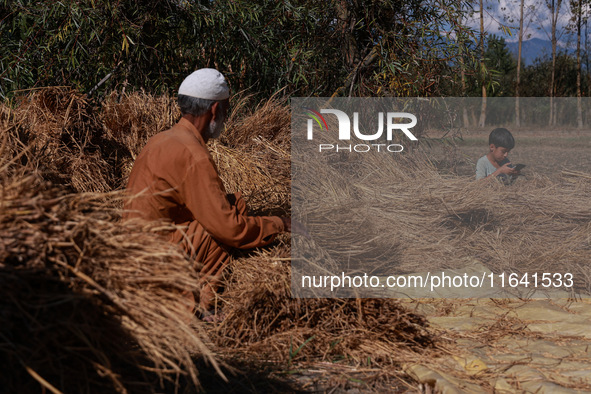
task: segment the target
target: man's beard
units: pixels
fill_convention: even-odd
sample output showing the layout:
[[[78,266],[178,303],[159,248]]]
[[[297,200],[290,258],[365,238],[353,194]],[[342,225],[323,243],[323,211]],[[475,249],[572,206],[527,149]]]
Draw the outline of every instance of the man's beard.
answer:
[[[223,129],[225,119],[220,120],[222,121],[218,121],[212,120],[210,123],[208,127],[207,134],[208,138],[212,139],[216,139],[219,138]]]

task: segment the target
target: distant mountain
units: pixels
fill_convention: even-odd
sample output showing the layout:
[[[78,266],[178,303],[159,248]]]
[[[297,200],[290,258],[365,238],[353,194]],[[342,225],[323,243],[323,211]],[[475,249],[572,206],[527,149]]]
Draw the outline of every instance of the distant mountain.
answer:
[[[551,58],[552,50],[552,46],[551,41],[535,38],[522,42],[522,58],[526,66],[527,65],[531,65],[536,58]],[[516,57],[518,53],[518,42],[512,42],[506,44],[510,52]],[[558,43],[557,48],[557,52],[561,52],[565,50]]]

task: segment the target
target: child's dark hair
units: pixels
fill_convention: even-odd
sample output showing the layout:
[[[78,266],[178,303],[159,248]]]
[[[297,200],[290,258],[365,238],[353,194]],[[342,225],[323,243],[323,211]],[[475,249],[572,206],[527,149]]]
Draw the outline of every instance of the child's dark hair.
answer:
[[[503,128],[496,128],[490,133],[489,138],[489,145],[493,144],[497,147],[503,147],[508,149],[512,149],[515,145],[515,141],[511,133],[507,129]]]

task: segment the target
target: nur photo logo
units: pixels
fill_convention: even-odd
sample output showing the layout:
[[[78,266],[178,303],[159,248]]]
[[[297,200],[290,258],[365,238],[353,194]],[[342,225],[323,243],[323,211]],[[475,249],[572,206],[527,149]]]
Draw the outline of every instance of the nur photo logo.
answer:
[[[369,142],[358,144],[322,143],[318,144],[318,151],[355,152],[362,153],[372,151],[396,153],[402,152],[404,148],[401,144],[391,143],[396,133],[402,132],[405,137],[412,141],[418,140],[410,130],[418,123],[415,115],[405,112],[377,112],[372,118],[372,125],[368,124],[370,120],[361,125],[359,112],[352,112],[352,120],[347,112],[337,109],[322,109],[318,111],[308,107],[303,107],[304,114],[309,117],[307,121],[307,140],[314,140],[315,129],[324,133],[329,133],[328,124],[323,114],[335,115],[338,123],[338,141],[351,141],[353,133],[355,139]],[[369,134],[362,132],[362,130],[373,130]],[[377,122],[377,131],[373,132],[376,128]],[[331,129],[331,133],[335,132]]]

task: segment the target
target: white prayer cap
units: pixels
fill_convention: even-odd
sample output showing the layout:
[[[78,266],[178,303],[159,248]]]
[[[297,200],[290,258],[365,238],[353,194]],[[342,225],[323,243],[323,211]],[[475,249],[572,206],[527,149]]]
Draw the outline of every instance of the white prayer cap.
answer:
[[[184,79],[179,88],[178,93],[180,95],[185,95],[198,98],[219,101],[229,98],[229,89],[223,75],[217,70],[209,68],[204,68],[195,71]]]

